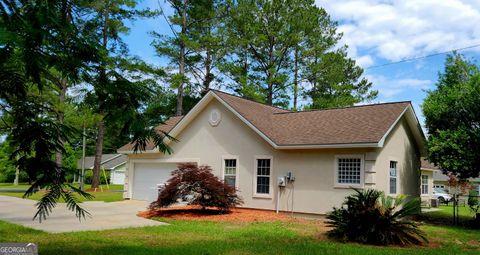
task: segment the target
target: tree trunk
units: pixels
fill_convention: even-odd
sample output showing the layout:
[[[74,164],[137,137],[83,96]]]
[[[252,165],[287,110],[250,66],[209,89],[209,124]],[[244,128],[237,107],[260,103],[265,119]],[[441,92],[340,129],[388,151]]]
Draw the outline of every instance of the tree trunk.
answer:
[[[184,37],[186,34],[187,27],[186,16],[186,10],[187,0],[183,0],[182,19],[182,24],[181,35],[183,36],[180,40],[180,52],[179,69],[179,73],[182,79],[179,84],[177,94],[176,116],[181,116],[183,113],[183,105],[184,81],[183,81],[185,73],[185,48],[186,48],[185,44]]]
[[[105,121],[101,120],[98,125],[98,132],[95,155],[94,164],[91,187],[94,188],[99,188],[100,182],[100,174],[102,158],[103,150],[104,135],[105,127],[104,122]]]
[[[101,90],[98,95],[99,101],[100,115],[102,119],[100,121],[98,125],[97,138],[95,155],[91,187],[95,189],[95,188],[99,188],[100,180],[100,174],[102,158],[105,128],[105,124],[103,119],[105,115],[103,111],[103,100],[105,96]],[[102,42],[102,46],[105,51],[107,51],[108,41],[108,34],[109,12],[109,3],[107,0],[103,14],[104,21],[103,19]],[[106,65],[102,62],[100,67],[99,82],[102,83],[108,82],[106,71]],[[99,85],[103,86],[104,84]]]
[[[210,50],[207,50],[206,52],[205,65],[205,75],[203,83],[202,95],[204,95],[208,92],[210,88],[210,84],[212,80],[211,65],[211,54]]]
[[[268,54],[269,56],[268,62],[267,77],[267,86],[268,84],[267,91],[267,104],[269,105],[273,105],[273,92],[274,88],[273,79],[274,74],[272,72],[272,68],[274,60],[274,48],[275,40],[271,36],[270,41],[270,45]]]
[[[57,113],[57,119],[59,123],[59,124],[63,124],[65,115],[64,111],[62,108],[64,104],[67,88],[67,79],[62,77],[60,81],[59,88],[60,89],[59,94],[59,104],[61,108]],[[58,150],[55,155],[55,159],[57,167],[62,167],[63,163],[62,161],[63,155],[62,151]],[[63,146],[64,142],[61,138],[60,138],[60,142]]]
[[[299,48],[295,47],[294,58],[294,82],[293,93],[294,91],[293,100],[293,111],[297,111],[297,106],[298,90],[299,86],[298,88],[298,49]]]

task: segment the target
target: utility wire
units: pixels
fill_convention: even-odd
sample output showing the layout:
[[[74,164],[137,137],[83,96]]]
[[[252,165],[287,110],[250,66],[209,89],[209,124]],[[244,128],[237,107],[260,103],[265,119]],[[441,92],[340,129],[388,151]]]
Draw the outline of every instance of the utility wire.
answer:
[[[461,48],[454,49],[447,51],[441,52],[423,56],[406,59],[400,60],[401,61],[391,62],[379,65],[367,67],[368,68],[364,68],[365,70],[378,68],[381,67],[393,65],[407,62],[414,61],[427,58],[445,54],[457,51],[460,51],[473,48],[480,47],[480,43],[478,44],[477,44]]]

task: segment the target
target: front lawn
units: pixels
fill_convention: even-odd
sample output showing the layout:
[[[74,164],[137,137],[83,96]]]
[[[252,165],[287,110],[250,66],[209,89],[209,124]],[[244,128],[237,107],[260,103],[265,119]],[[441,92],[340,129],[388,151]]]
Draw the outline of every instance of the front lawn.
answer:
[[[27,189],[31,186],[27,183],[21,183],[18,185],[14,185],[11,183],[0,183],[0,189],[8,189],[13,188],[17,189],[21,188],[23,189]],[[116,184],[110,184],[107,189],[107,185],[105,184],[103,184],[99,186],[101,186],[103,190],[107,190],[109,187],[109,190],[123,190],[124,187],[121,183],[120,185]],[[90,184],[86,184],[85,187],[86,189],[90,188]],[[79,187],[79,184],[78,183],[74,183],[73,186],[78,187]]]
[[[69,233],[51,234],[0,221],[0,242],[33,242],[39,244],[40,254],[189,254],[349,254],[480,254],[480,231],[453,227],[423,226],[432,242],[424,247],[381,247],[331,241],[324,236],[325,228],[315,220],[305,220],[245,223],[237,222],[215,222],[160,219],[171,224],[163,226]]]
[[[423,213],[422,218],[429,221],[439,223],[443,223],[448,224],[453,222],[453,206],[451,205],[442,205],[437,208],[441,210],[427,212]],[[468,206],[466,205],[464,206],[460,206],[459,209],[459,220],[464,223],[472,220],[475,218],[475,214],[470,211]]]
[[[0,189],[8,189],[13,188],[18,189],[22,188],[20,189],[27,189],[31,186],[27,184],[29,183],[19,183],[19,185],[13,185],[13,183],[0,183]]]
[[[95,197],[91,200],[88,200],[82,197],[78,196],[77,196],[81,202],[88,201],[100,201],[109,202],[122,201],[123,199],[123,193],[121,192],[117,192],[106,191],[102,192],[88,192]],[[6,196],[10,196],[22,198],[24,194],[24,192],[0,192],[0,195]],[[42,197],[45,192],[41,191],[40,191],[29,197],[27,197],[27,199],[38,200]],[[64,202],[62,199],[60,202]]]
[[[101,185],[104,191],[102,192],[88,192],[95,197],[91,200],[87,200],[83,197],[79,197],[79,201],[101,201],[108,202],[123,201],[123,192],[120,191],[123,190],[123,185],[109,185],[110,191],[108,191],[106,185]],[[25,192],[1,192],[0,190],[0,195],[17,197],[22,198]],[[23,184],[18,186],[14,186],[10,184],[0,183],[0,188],[24,188],[26,189],[30,186],[27,184]],[[27,199],[39,200],[43,195],[45,191],[39,191]],[[90,185],[86,185],[86,189],[90,187]],[[78,187],[78,184],[74,184],[74,185]],[[64,201],[59,201],[62,202]]]

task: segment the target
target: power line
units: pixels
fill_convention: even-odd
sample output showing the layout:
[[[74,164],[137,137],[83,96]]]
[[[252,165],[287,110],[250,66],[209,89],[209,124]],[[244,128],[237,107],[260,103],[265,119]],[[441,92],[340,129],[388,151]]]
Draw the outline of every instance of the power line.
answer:
[[[368,68],[364,68],[365,70],[377,68],[387,66],[403,63],[407,62],[414,61],[427,58],[445,54],[457,51],[460,51],[473,48],[480,47],[480,43],[478,44],[477,44],[461,48],[454,49],[447,51],[441,52],[423,56],[406,59],[400,60],[401,61],[391,62],[379,65],[367,67]]]

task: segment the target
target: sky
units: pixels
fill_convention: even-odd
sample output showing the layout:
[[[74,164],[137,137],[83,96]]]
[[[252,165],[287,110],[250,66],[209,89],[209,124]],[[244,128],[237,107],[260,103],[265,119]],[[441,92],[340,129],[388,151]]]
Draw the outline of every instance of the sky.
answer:
[[[364,76],[373,83],[373,88],[379,91],[379,96],[372,103],[403,101],[411,101],[422,125],[424,120],[421,110],[421,105],[426,95],[426,91],[434,89],[438,74],[443,70],[446,54],[437,54],[457,49],[469,47],[480,44],[480,0],[326,0],[316,0],[317,6],[324,8],[330,15],[332,19],[338,22],[338,32],[343,32],[342,44],[348,45],[349,57],[355,59],[359,65],[365,69]],[[124,38],[133,54],[152,64],[161,66],[166,64],[166,60],[156,56],[155,51],[151,46],[152,38],[148,33],[152,31],[167,34],[172,32],[162,16],[153,19],[146,19],[134,21],[130,24],[131,30]],[[171,11],[163,0],[144,0],[138,8],[147,7],[158,10],[160,5],[168,16]],[[480,58],[480,46],[458,51],[469,59],[473,61]],[[421,59],[398,63],[397,62],[414,58]],[[430,55],[435,55],[430,57],[421,58]]]

